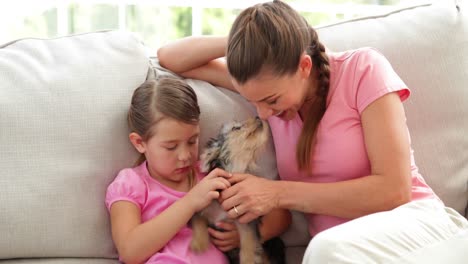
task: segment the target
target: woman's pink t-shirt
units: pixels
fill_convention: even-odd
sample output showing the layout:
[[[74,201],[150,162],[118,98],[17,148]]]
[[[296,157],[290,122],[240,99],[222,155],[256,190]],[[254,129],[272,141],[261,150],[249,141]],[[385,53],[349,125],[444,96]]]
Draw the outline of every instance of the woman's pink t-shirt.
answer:
[[[115,179],[108,187],[105,202],[109,212],[112,204],[117,201],[128,201],[133,203],[140,209],[142,223],[152,219],[185,195],[185,192],[176,191],[162,184],[150,176],[146,166],[146,162],[134,168],[129,168],[121,170]],[[190,249],[190,243],[192,239],[192,228],[185,226],[158,252],[149,258],[146,263],[156,264],[157,263],[165,264],[169,263],[173,264],[216,263],[228,263],[226,256],[211,243],[207,251],[201,254],[195,254]]]
[[[410,91],[392,68],[389,62],[376,50],[369,48],[363,48],[356,50],[339,53],[328,53],[330,61],[330,86],[327,101],[327,109],[318,127],[317,134],[317,142],[311,162],[312,172],[308,174],[298,170],[296,159],[296,145],[303,126],[302,120],[298,114],[291,121],[286,121],[274,116],[268,119],[271,128],[275,146],[279,175],[282,180],[309,182],[334,182],[343,181],[370,175],[371,171],[370,162],[366,151],[361,120],[361,114],[367,106],[380,97],[391,92],[397,92],[403,102],[410,95]],[[419,173],[414,161],[413,151],[411,148],[412,200],[416,200],[429,197],[437,197]],[[326,215],[308,214],[309,226],[309,231],[312,236],[326,229],[350,220]]]

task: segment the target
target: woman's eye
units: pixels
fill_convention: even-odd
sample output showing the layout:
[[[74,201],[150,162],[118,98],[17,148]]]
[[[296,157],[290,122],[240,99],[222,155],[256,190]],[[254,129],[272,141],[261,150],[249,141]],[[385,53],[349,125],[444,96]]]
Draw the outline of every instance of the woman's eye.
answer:
[[[188,143],[189,145],[193,145],[197,143],[197,140],[193,140],[195,141],[189,141]]]
[[[268,104],[271,105],[276,104],[278,99],[274,99],[273,101],[269,101]]]
[[[232,131],[240,130],[242,128],[239,126],[234,126],[233,128],[232,126]]]

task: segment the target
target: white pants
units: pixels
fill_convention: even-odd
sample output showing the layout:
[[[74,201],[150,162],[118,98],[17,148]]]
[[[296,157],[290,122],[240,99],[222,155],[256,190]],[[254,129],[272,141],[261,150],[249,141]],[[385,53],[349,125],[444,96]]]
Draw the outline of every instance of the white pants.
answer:
[[[468,223],[467,219],[454,210],[445,206],[436,199],[426,199],[408,203],[390,211],[377,213],[362,217],[329,229],[320,233],[313,238],[309,244],[304,255],[303,264],[352,263],[434,263],[449,264],[468,263]]]

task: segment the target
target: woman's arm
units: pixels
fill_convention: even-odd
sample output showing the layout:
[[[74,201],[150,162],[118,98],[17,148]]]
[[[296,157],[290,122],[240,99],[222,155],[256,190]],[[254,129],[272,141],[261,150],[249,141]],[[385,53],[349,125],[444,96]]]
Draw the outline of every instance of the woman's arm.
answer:
[[[363,112],[361,117],[366,148],[371,166],[371,175],[356,179],[342,182],[318,184],[304,184],[300,186],[290,182],[282,187],[287,191],[279,194],[279,206],[310,212],[348,218],[354,218],[380,211],[390,210],[411,200],[411,173],[409,136],[403,106],[397,93],[392,93],[384,96],[371,103]]]
[[[351,180],[332,183],[312,183],[281,181],[270,181],[243,174],[236,174],[228,180],[235,185],[222,192],[223,208],[229,211],[229,215],[234,218],[236,214],[233,209],[234,204],[243,216],[238,221],[247,222],[276,208],[285,208],[310,213],[329,215],[346,218],[354,218],[380,211],[390,210],[411,200],[410,144],[404,111],[399,95],[392,93],[384,96],[371,103],[362,113],[362,122],[366,146],[371,168],[371,175]]]
[[[168,44],[162,47],[157,51],[157,55],[160,65],[184,77],[202,80],[206,81],[214,85],[223,87],[235,91],[224,59],[227,42],[227,37],[202,36],[200,37],[187,37]]]
[[[182,73],[204,65],[210,61],[225,56],[225,51],[227,43],[227,37],[201,36],[193,36],[180,39],[161,47],[157,52],[157,56],[161,65],[162,66],[177,73]]]

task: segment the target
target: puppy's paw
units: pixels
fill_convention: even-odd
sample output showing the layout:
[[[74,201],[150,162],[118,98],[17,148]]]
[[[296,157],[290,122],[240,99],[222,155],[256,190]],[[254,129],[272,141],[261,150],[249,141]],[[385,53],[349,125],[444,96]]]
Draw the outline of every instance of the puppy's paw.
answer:
[[[258,261],[254,251],[247,250],[243,249],[241,249],[240,252],[240,257],[239,255],[240,263],[243,264],[250,263],[254,264],[261,263],[263,263]]]
[[[192,239],[190,247],[193,252],[198,253],[202,253],[208,249],[209,243],[209,236],[207,235],[205,236],[200,234],[199,236],[195,237]]]

